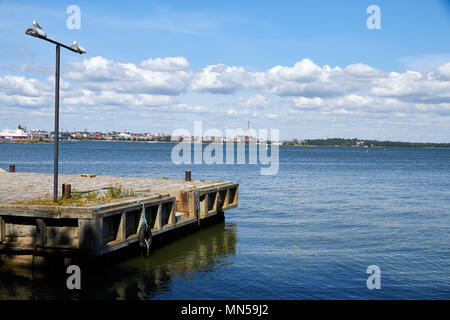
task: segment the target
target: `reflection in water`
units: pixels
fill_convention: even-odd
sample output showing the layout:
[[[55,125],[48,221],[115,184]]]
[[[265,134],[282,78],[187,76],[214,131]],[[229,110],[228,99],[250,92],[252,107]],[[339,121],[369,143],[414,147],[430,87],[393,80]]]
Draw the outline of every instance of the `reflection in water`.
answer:
[[[5,268],[0,269],[0,299],[141,299],[148,299],[157,298],[162,293],[169,291],[172,281],[179,278],[188,279],[194,277],[197,273],[214,272],[222,267],[232,263],[231,256],[235,256],[237,225],[228,223],[220,223],[173,242],[167,246],[157,249],[148,257],[137,257],[116,265],[105,267],[100,270],[89,272],[83,268],[82,273],[82,290],[69,291],[66,287],[66,279],[68,275],[61,273],[44,273],[30,270]]]

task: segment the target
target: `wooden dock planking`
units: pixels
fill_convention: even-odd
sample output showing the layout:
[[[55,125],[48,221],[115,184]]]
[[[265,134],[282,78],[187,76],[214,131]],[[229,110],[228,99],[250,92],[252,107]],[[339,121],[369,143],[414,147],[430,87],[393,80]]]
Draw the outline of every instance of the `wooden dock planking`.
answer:
[[[238,203],[238,184],[232,182],[210,181],[191,181],[150,178],[117,177],[101,176],[86,178],[73,175],[60,175],[61,184],[70,184],[73,190],[80,192],[102,190],[112,185],[119,184],[128,189],[132,189],[138,193],[138,197],[128,198],[120,202],[104,203],[89,207],[25,205],[15,203],[49,195],[52,191],[53,176],[49,174],[27,173],[1,173],[0,180],[0,248],[22,252],[29,251],[33,254],[63,252],[87,253],[96,256],[115,251],[137,242],[141,219],[145,216],[147,221],[151,224],[152,235],[156,236],[188,225],[199,226],[202,220],[236,207]]]

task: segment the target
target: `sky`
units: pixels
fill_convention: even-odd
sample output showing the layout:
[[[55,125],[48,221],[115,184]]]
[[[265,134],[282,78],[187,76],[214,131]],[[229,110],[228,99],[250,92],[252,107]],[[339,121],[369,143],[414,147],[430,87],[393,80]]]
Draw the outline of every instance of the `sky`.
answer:
[[[20,124],[28,129],[52,130],[54,121],[54,95],[55,49],[50,43],[25,35],[24,31],[36,19],[50,38],[70,45],[75,40],[88,51],[82,55],[61,49],[61,73],[60,128],[67,130],[153,132],[170,133],[174,130],[183,128],[193,132],[194,121],[202,121],[203,129],[246,129],[248,120],[254,129],[279,129],[281,140],[334,137],[425,142],[450,142],[450,1],[442,0],[418,1],[351,1],[232,1],[56,1],[0,1],[0,129],[13,128]],[[73,11],[66,12],[72,4],[80,9],[79,28],[73,28]],[[379,19],[374,20],[374,11],[366,11],[372,4],[379,8]],[[379,22],[379,28],[368,28],[368,22]]]

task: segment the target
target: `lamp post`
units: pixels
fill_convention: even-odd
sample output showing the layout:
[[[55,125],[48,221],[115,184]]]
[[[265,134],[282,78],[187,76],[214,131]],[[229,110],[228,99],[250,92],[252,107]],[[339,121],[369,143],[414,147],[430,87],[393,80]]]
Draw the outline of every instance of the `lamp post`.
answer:
[[[59,139],[59,95],[60,73],[60,46],[74,52],[81,54],[86,53],[85,49],[77,45],[75,40],[71,46],[67,46],[63,44],[48,38],[45,32],[41,30],[39,24],[35,21],[33,21],[33,24],[36,28],[31,27],[26,29],[25,34],[48,41],[49,42],[56,45],[56,59],[55,82],[55,118],[54,153],[54,188],[53,198],[54,202],[57,202],[58,194],[58,161]]]

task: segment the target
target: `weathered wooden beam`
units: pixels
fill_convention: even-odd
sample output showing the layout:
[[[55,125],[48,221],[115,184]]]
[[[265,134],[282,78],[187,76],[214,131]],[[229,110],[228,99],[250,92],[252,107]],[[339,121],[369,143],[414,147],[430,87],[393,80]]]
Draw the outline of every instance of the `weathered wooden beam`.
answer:
[[[96,235],[95,242],[95,247],[93,248],[93,252],[95,252],[95,254],[100,254],[100,252],[103,246],[103,218],[101,217],[96,217],[94,218],[95,224],[95,231]]]
[[[40,246],[44,246],[46,244],[47,240],[47,228],[44,220],[42,219],[36,219],[36,235],[35,233],[36,241],[36,245]]]
[[[78,219],[79,244],[79,248],[86,251],[95,252],[97,247],[97,238],[98,234],[96,230],[96,220],[90,219]]]
[[[209,198],[209,194],[205,194],[205,198],[203,199],[205,199],[203,205],[203,214],[204,216],[207,215],[208,211],[208,203],[209,199],[207,198]]]
[[[0,242],[4,242],[5,240],[5,223],[4,219],[0,216]]]
[[[17,216],[45,218],[58,218],[59,214],[57,208],[53,207],[46,210],[41,210],[40,208],[32,206],[6,206],[0,205],[0,214],[6,216]]]
[[[236,187],[235,195],[234,199],[233,204],[237,205],[238,203],[239,186]]]
[[[162,223],[162,204],[159,204],[158,207],[157,212],[156,219],[154,227],[155,230],[161,229]]]
[[[122,212],[119,226],[116,240],[121,241],[127,240],[126,239],[126,213],[124,212]]]
[[[169,219],[169,224],[171,225],[175,225],[176,223],[176,203],[175,199],[172,203]]]
[[[226,189],[226,194],[223,205],[223,208],[225,208],[229,206],[229,199],[230,193],[230,189]]]
[[[219,191],[217,191],[216,193],[215,191],[215,196],[213,197],[215,197],[212,211],[217,211],[217,208],[219,196]]]
[[[189,218],[194,218],[198,219],[198,217],[200,213],[200,207],[199,192],[197,191],[192,191],[188,193],[189,207],[189,211],[188,209],[189,214]]]

